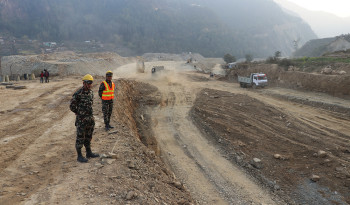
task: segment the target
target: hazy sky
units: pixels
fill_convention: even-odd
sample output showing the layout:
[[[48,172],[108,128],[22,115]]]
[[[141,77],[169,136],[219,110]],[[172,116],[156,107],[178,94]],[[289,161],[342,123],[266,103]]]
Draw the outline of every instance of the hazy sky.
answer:
[[[325,11],[336,15],[342,17],[349,17],[350,15],[350,0],[287,0],[307,9],[317,11]]]

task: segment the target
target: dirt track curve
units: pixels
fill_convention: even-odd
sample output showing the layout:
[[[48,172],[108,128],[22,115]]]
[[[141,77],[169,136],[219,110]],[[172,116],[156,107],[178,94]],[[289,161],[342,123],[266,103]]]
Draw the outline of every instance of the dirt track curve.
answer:
[[[148,83],[158,88],[161,101],[160,106],[147,110],[147,114],[151,116],[154,132],[166,162],[189,189],[195,198],[202,204],[260,204],[268,204],[281,203],[274,195],[284,195],[284,201],[288,203],[311,203],[318,204],[328,200],[342,204],[349,200],[347,184],[341,182],[343,177],[348,178],[350,130],[349,117],[350,105],[349,101],[321,94],[295,91],[287,89],[277,88],[260,89],[256,90],[239,88],[238,84],[223,82],[212,79],[205,75],[192,72],[190,66],[179,63],[163,62],[146,64],[146,73],[132,76],[138,80]],[[318,105],[328,105],[341,108],[345,113],[333,112],[324,108],[306,105],[311,101]],[[153,76],[148,71],[152,66],[161,64],[166,66],[167,71]],[[250,161],[255,157],[261,158],[266,167],[261,171],[251,166]],[[276,194],[270,195],[262,190],[250,174]],[[316,185],[310,179],[313,174],[321,176],[322,180],[321,185]],[[327,152],[328,159],[315,156],[319,150]],[[234,164],[241,164],[250,175],[246,174]],[[277,160],[273,157],[276,153],[282,155],[281,160]],[[337,188],[343,195],[334,192]],[[193,108],[200,110],[197,115]],[[238,137],[233,133],[238,133],[242,138]],[[128,65],[121,70],[127,70]],[[210,88],[206,92],[202,90]],[[220,130],[232,130],[226,132]],[[290,98],[299,100],[294,101]],[[244,109],[245,105],[249,108]]]

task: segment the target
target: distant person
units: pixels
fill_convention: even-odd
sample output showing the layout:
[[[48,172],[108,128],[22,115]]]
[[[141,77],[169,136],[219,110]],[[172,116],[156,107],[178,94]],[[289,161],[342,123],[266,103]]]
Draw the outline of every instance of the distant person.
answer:
[[[45,68],[44,72],[45,70],[44,74],[45,78],[45,83],[49,83],[49,73]]]
[[[75,145],[78,157],[76,161],[84,163],[88,162],[88,158],[92,158],[99,157],[99,154],[93,153],[91,150],[91,141],[94,129],[95,123],[93,115],[93,92],[91,89],[93,81],[93,77],[89,74],[88,74],[83,77],[83,87],[77,90],[73,95],[70,104],[70,110],[76,114],[76,119],[75,124],[77,132],[76,142]],[[85,145],[86,153],[86,158],[82,156],[81,148]]]
[[[41,71],[40,78],[40,83],[43,83],[44,81],[44,73],[45,72]]]
[[[110,118],[112,113],[113,107],[113,103],[114,95],[115,85],[112,81],[113,73],[112,71],[107,71],[106,74],[106,80],[102,82],[101,82],[98,93],[99,93],[99,95],[102,100],[102,111],[104,116],[105,130],[107,131],[113,128],[115,128],[114,127],[110,125]]]

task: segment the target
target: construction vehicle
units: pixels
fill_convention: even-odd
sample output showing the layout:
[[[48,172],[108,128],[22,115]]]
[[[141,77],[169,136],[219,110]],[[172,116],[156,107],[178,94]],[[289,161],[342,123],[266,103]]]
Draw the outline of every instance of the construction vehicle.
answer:
[[[260,73],[251,73],[249,77],[238,76],[238,82],[240,83],[240,87],[246,88],[247,87],[251,87],[254,89],[258,87],[264,88],[264,87],[268,85],[268,82],[266,74]]]
[[[151,70],[152,74],[153,74],[162,70],[164,70],[164,66],[153,66]]]

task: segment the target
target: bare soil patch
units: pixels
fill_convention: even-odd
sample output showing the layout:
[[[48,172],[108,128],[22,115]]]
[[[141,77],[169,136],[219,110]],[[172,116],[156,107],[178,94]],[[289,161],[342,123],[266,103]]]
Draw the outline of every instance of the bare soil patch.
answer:
[[[251,174],[276,194],[282,197],[290,204],[324,204],[325,199],[331,203],[343,204],[350,203],[349,186],[349,180],[350,152],[349,148],[350,136],[339,131],[336,127],[323,125],[307,119],[299,119],[290,114],[249,96],[207,89],[200,92],[190,113],[193,120],[207,138],[219,148],[224,155],[234,163],[239,165]],[[347,123],[349,118],[337,117],[330,112],[335,119],[325,118],[326,121],[336,120],[340,123]],[[316,183],[311,180],[311,175],[317,175],[322,178]],[[326,151],[326,156],[319,156],[319,150]],[[253,158],[261,159],[261,163],[257,164],[253,162]]]
[[[134,115],[138,105],[134,98],[143,99],[142,89],[143,85],[135,82],[118,81],[118,99],[115,104],[112,125],[117,128],[107,133],[104,129],[101,102],[97,94],[100,79],[95,79],[96,83],[93,89],[95,94],[94,109],[96,124],[92,144],[93,151],[101,154],[102,158],[90,159],[88,163],[82,164],[76,161],[75,145],[75,116],[69,109],[69,101],[75,90],[82,86],[80,77],[61,80],[53,79],[48,84],[41,84],[37,81],[20,82],[17,84],[25,84],[29,89],[20,90],[0,89],[2,104],[6,105],[0,112],[1,121],[0,126],[0,155],[2,159],[0,166],[0,204],[157,204],[164,202],[170,204],[190,204],[192,199],[189,193],[160,159],[153,150],[147,148],[140,140]],[[152,87],[145,87],[149,92],[153,92]]]

